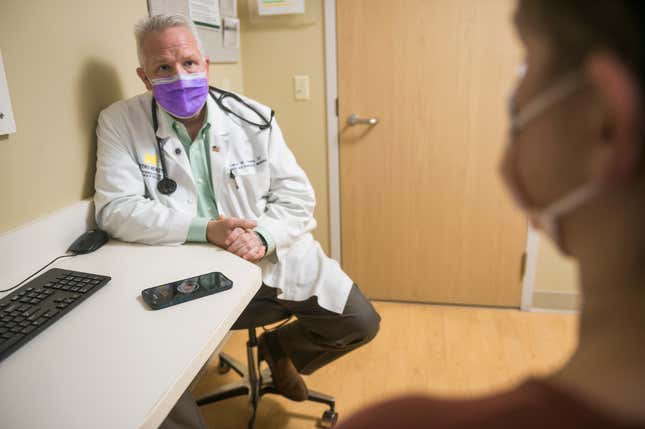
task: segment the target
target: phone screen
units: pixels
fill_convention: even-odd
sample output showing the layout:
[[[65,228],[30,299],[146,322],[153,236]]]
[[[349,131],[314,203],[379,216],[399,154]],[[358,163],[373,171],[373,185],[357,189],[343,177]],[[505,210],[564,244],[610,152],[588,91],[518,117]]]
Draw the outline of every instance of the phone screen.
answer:
[[[223,291],[232,288],[233,282],[220,272],[214,272],[198,276],[184,279],[142,290],[142,296],[145,302],[153,309],[158,309],[163,308]]]

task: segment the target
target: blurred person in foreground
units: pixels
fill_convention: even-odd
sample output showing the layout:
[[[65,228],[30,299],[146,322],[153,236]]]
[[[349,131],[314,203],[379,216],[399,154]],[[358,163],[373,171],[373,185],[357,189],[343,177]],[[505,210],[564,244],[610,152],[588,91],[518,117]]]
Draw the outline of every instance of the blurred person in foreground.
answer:
[[[475,399],[447,400],[417,395],[398,398],[370,407],[347,419],[339,428],[479,428],[645,428],[645,141],[643,115],[645,71],[645,2],[624,0],[604,1],[568,0],[520,0],[513,19],[524,48],[526,71],[517,86],[510,103],[511,126],[508,144],[501,165],[502,174],[512,196],[534,224],[543,230],[563,252],[578,261],[583,297],[577,348],[564,367],[547,377],[528,379],[513,390]]]

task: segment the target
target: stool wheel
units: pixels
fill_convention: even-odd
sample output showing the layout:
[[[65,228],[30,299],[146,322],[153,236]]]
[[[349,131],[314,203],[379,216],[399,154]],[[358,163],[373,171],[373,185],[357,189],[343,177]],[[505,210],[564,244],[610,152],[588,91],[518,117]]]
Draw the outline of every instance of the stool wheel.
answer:
[[[229,363],[220,358],[218,364],[217,368],[217,372],[220,374],[224,374],[228,373],[231,369],[231,367]]]
[[[323,413],[319,426],[322,428],[334,428],[336,425],[338,418],[338,413],[332,410],[328,410]]]

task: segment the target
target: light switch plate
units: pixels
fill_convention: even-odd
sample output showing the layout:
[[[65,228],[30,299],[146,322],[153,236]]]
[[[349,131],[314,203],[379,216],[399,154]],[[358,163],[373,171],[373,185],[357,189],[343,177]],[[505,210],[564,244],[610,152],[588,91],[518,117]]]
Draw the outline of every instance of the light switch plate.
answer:
[[[309,76],[305,75],[294,75],[294,96],[296,100],[310,100],[310,87]]]
[[[4,66],[2,55],[0,51],[0,135],[15,133],[16,129],[13,112],[11,104]]]

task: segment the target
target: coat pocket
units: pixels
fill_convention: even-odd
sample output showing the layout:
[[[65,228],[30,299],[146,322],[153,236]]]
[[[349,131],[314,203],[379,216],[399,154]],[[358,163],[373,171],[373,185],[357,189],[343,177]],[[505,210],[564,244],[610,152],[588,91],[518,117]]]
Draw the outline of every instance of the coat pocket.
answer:
[[[226,187],[228,196],[232,201],[232,207],[237,208],[233,211],[239,211],[238,215],[245,213],[252,213],[257,217],[261,216],[266,206],[266,202],[270,187],[270,176],[266,172],[250,174],[247,170],[246,174],[238,175],[236,171],[229,170],[226,179],[227,186]]]

